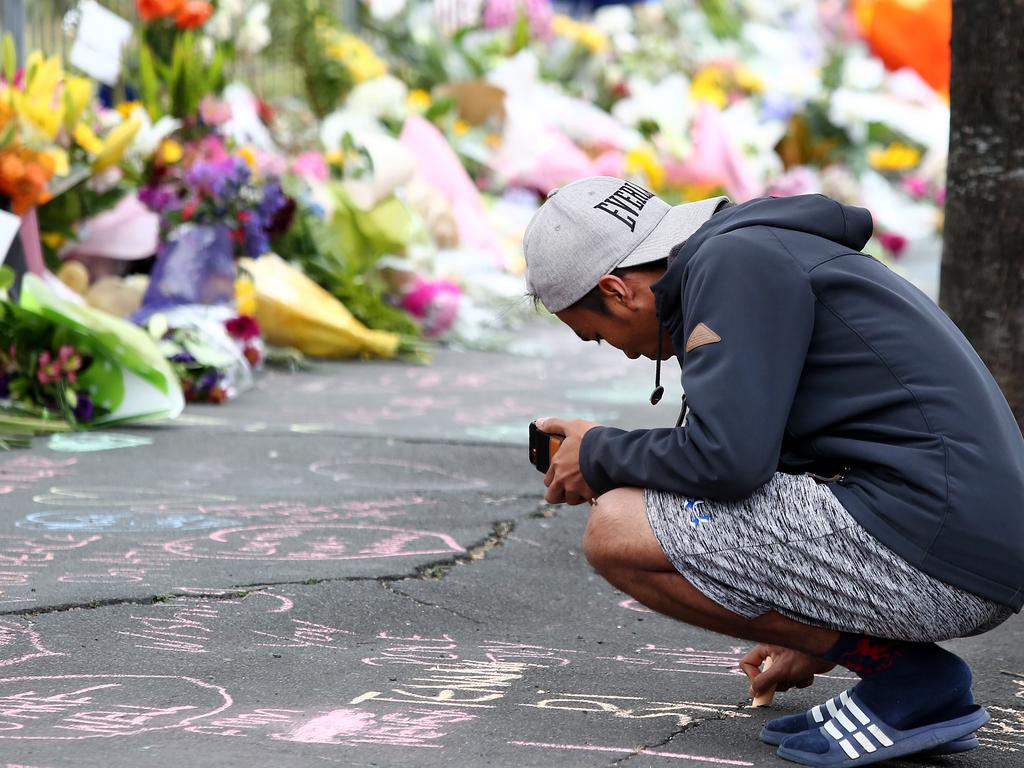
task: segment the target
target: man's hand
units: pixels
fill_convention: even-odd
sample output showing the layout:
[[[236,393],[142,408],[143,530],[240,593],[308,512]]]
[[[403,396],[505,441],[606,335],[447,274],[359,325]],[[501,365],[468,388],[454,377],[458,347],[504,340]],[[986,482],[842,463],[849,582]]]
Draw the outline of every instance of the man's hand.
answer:
[[[544,499],[551,504],[565,503],[575,505],[593,500],[595,494],[583,477],[579,464],[580,449],[583,437],[588,430],[599,425],[597,423],[581,420],[564,420],[555,418],[537,419],[537,427],[546,433],[565,436],[552,461],[543,481],[548,488]]]
[[[794,688],[805,688],[814,684],[814,674],[822,674],[831,670],[835,664],[780,646],[760,644],[756,646],[741,660],[740,665],[751,681],[751,697],[755,698],[773,688],[778,691],[785,691]],[[765,659],[772,656],[772,666],[767,670],[761,673],[760,668]]]

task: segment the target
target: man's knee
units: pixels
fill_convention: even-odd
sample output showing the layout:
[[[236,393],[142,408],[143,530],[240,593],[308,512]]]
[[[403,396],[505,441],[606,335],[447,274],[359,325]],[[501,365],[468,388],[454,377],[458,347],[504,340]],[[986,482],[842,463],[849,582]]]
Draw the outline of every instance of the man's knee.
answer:
[[[643,514],[643,499],[642,492],[633,488],[616,488],[600,496],[592,508],[583,539],[583,551],[590,565],[599,573],[606,576],[612,570],[628,565],[628,551],[630,547],[630,527],[629,520],[636,517],[637,513]]]

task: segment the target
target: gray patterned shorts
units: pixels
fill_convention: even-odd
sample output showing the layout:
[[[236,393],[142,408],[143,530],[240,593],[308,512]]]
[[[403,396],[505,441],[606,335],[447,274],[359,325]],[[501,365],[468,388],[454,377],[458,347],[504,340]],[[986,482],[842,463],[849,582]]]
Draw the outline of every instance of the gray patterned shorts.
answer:
[[[677,494],[648,490],[644,494],[647,516],[658,542],[676,569],[699,591],[728,610],[750,619],[772,610],[803,623],[844,631],[910,641],[936,641],[979,634],[999,625],[1014,613],[1011,609],[939,581],[913,567],[861,528],[827,487],[806,476],[779,473],[747,499],[731,502],[693,500]]]

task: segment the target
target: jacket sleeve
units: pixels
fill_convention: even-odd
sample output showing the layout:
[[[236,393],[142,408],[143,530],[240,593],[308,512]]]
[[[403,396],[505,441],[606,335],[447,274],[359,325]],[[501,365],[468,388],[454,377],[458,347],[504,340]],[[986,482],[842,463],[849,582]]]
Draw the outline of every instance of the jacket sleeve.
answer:
[[[590,487],[598,494],[619,486],[634,486],[679,493],[694,498],[743,499],[771,478],[778,464],[785,429],[813,331],[815,299],[808,275],[770,228],[752,227],[716,236],[703,243],[683,277],[682,326],[673,330],[674,347],[682,369],[682,384],[690,408],[685,427],[629,431],[604,427],[587,431],[581,447],[581,470]],[[721,338],[719,342],[704,344],[685,351],[693,330],[702,323]]]

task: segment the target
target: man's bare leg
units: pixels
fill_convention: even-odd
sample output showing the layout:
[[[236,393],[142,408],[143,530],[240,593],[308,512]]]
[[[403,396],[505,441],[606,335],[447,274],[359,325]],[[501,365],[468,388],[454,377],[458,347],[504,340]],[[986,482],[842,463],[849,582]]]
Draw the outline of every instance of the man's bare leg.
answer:
[[[689,624],[734,637],[787,648],[818,658],[834,646],[840,636],[836,631],[801,623],[773,611],[751,620],[738,615],[717,604],[694,587],[675,569],[664,553],[647,520],[642,490],[635,488],[619,488],[602,495],[593,506],[583,542],[584,553],[595,570],[613,585],[653,610]]]

